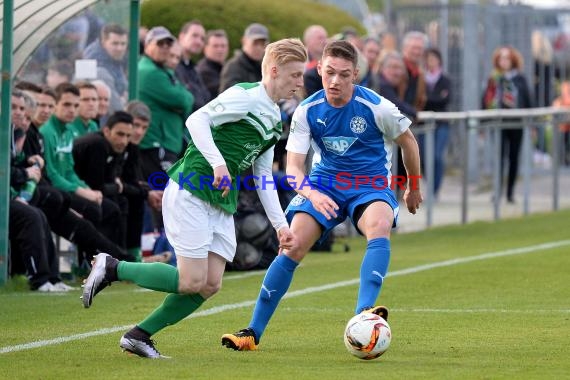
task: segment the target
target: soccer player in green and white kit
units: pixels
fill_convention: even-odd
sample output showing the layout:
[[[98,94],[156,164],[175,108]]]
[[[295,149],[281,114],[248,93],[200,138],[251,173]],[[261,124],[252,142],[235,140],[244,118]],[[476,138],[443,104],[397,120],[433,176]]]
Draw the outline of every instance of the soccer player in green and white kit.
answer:
[[[283,39],[268,45],[262,63],[262,81],[257,83],[242,83],[231,87],[189,117],[186,122],[192,140],[183,158],[168,171],[170,179],[163,196],[163,215],[166,234],[177,255],[177,268],[161,263],[131,263],[119,261],[104,253],[95,256],[92,270],[85,282],[82,300],[85,308],[90,307],[94,296],[113,281],[131,281],[144,288],[170,293],[159,307],[121,338],[120,347],[141,357],[154,358],[163,357],[155,347],[150,337],[167,326],[177,323],[198,309],[202,303],[220,289],[226,261],[232,261],[235,253],[236,241],[233,216],[236,210],[238,193],[235,177],[252,165],[255,176],[259,178],[258,194],[268,216],[277,232],[281,247],[288,250],[295,241],[280,206],[276,189],[263,189],[261,183],[264,177],[272,175],[273,148],[282,133],[280,113],[277,101],[291,98],[303,85],[303,72],[307,57],[304,45],[297,39]]]

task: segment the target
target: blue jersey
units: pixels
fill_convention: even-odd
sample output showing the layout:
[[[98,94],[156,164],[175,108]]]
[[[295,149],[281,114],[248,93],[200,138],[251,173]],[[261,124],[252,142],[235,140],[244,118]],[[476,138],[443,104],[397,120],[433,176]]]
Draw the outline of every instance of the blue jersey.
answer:
[[[394,210],[394,226],[396,225],[399,209],[398,203],[392,190],[391,176],[392,142],[409,128],[411,121],[399,111],[394,104],[371,90],[360,86],[354,86],[353,98],[345,105],[339,108],[331,106],[326,100],[324,89],[301,102],[294,113],[287,145],[287,151],[302,154],[307,154],[311,145],[315,152],[309,183],[331,198],[339,207],[337,218],[328,220],[319,212],[314,209],[310,201],[298,194],[290,203],[286,211],[286,215],[290,223],[295,212],[304,212],[314,217],[323,227],[322,242],[334,227],[349,217],[358,231],[357,222],[354,216],[359,207],[375,201],[384,201]]]
[[[389,181],[392,157],[392,141],[408,129],[412,122],[399,111],[393,103],[367,88],[355,85],[352,99],[345,106],[338,108],[332,106],[326,101],[324,89],[303,100],[294,113],[286,150],[297,153],[307,154],[311,143],[315,153],[315,158],[311,176],[335,177],[339,173],[349,173],[353,176],[382,176]]]

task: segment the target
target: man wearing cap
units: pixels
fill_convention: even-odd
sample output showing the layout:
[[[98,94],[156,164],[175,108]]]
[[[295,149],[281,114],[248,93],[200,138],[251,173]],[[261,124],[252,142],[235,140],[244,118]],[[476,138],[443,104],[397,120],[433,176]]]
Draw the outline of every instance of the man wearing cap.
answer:
[[[241,50],[236,52],[232,58],[227,62],[222,70],[220,81],[220,93],[237,83],[246,82],[256,82],[261,80],[261,62],[265,52],[265,48],[269,42],[269,34],[268,30],[264,25],[257,23],[253,23],[247,27],[241,40],[242,46]]]
[[[150,29],[146,36],[144,54],[141,58],[138,65],[139,77],[139,99],[150,108],[152,119],[148,130],[140,144],[143,177],[147,178],[154,173],[167,170],[177,159],[178,154],[182,151],[184,119],[191,113],[194,100],[193,96],[176,77],[173,70],[165,66],[170,49],[176,38],[163,25]],[[157,225],[161,225],[160,218],[156,215]]]

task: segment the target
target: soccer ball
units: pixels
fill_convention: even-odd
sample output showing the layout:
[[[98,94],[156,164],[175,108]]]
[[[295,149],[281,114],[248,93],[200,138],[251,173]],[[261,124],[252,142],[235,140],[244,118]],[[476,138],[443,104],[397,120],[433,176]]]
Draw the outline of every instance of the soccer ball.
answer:
[[[351,354],[361,359],[368,360],[377,358],[386,352],[391,342],[391,330],[386,320],[375,314],[365,312],[354,316],[349,321],[345,329],[344,336],[344,342],[347,349]]]

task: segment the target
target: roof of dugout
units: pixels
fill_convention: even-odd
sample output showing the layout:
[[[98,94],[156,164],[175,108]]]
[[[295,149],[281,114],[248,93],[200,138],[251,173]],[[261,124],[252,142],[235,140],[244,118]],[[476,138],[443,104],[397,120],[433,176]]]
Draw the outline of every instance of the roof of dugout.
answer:
[[[13,33],[13,56],[12,77],[17,73],[24,64],[26,60],[42,42],[49,35],[66,21],[91,5],[102,0],[14,0]],[[2,29],[4,18],[3,9],[4,1],[0,1],[0,46],[3,42]]]

